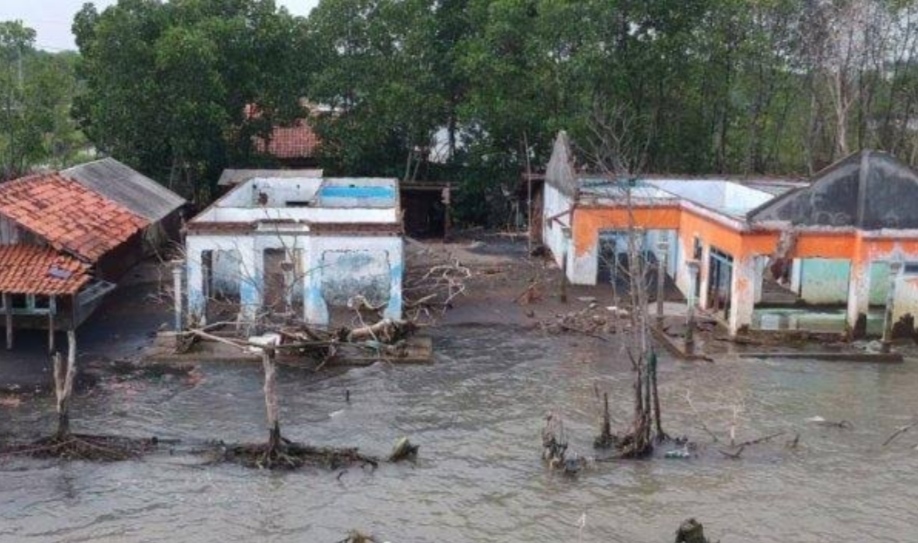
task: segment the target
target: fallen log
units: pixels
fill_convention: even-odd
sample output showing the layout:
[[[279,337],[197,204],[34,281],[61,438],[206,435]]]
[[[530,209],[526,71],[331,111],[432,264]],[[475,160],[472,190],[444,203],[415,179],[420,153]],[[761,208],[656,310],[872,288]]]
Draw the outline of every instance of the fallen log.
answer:
[[[897,438],[901,435],[905,433],[915,426],[918,425],[918,421],[917,421],[910,424],[900,427],[894,432],[883,442],[882,446],[884,447],[888,445]]]

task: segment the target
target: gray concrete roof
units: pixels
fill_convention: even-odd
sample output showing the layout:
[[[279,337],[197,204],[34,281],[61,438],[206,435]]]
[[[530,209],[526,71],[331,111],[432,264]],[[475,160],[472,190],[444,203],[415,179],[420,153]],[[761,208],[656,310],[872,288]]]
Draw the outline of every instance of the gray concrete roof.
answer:
[[[816,174],[810,185],[786,193],[750,213],[749,218],[756,222],[785,221],[795,225],[810,226],[855,227],[867,230],[886,228],[899,229],[918,229],[918,174],[907,165],[885,152],[865,150],[851,155]]]
[[[91,190],[125,207],[136,214],[154,223],[161,220],[186,203],[184,199],[157,182],[132,169],[126,165],[112,158],[105,158],[66,169],[60,172],[65,176],[74,180]]]

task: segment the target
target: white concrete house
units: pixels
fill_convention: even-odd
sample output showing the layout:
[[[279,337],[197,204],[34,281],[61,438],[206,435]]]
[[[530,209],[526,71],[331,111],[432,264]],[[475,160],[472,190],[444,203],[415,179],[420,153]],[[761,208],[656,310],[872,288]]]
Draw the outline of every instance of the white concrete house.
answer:
[[[384,317],[398,319],[402,316],[403,243],[397,180],[381,178],[345,178],[291,177],[262,172],[241,183],[186,224],[186,265],[188,313],[198,318],[206,318],[209,300],[238,302],[242,319],[251,321],[263,312],[297,314],[310,324],[327,325],[330,321],[329,307],[344,307],[354,296],[363,296],[372,306],[384,308]]]

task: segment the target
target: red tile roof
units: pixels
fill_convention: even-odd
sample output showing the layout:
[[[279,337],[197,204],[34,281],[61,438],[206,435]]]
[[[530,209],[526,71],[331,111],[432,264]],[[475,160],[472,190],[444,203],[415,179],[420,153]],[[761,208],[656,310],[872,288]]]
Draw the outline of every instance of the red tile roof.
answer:
[[[150,223],[120,205],[58,174],[41,174],[0,184],[0,214],[44,239],[54,248],[71,254],[89,262],[95,262],[106,253],[120,245]]]
[[[64,295],[74,294],[91,279],[88,273],[89,265],[71,257],[59,253],[52,248],[32,245],[0,245],[0,292],[19,294]]]
[[[253,138],[256,151],[281,159],[309,158],[314,157],[319,143],[318,137],[306,121],[300,118],[292,127],[273,126],[271,138],[268,142],[259,137]]]

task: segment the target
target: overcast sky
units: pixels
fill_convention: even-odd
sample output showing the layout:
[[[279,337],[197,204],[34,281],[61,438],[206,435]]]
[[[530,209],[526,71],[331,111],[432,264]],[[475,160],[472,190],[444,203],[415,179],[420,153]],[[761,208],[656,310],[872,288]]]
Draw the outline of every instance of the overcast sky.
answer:
[[[66,49],[76,49],[71,29],[73,17],[87,0],[0,0],[0,21],[13,20],[22,20],[25,25],[35,29],[37,33],[36,43],[38,47],[54,51]],[[274,0],[279,5],[283,5],[294,15],[306,15],[317,5],[319,0]],[[114,4],[118,0],[94,0],[93,2],[100,11],[105,7]]]

